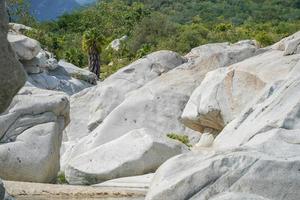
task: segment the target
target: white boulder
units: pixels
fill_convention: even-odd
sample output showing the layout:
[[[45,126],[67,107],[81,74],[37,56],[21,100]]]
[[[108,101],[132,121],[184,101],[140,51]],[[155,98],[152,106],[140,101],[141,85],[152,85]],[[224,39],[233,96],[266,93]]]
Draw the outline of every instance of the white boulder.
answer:
[[[185,108],[181,118],[184,124],[194,130],[201,132],[208,128],[212,129],[215,133],[219,133],[227,124],[237,117],[248,104],[252,102],[254,97],[259,95],[266,85],[280,80],[284,80],[288,77],[290,72],[296,65],[300,58],[300,54],[285,56],[283,51],[275,50],[270,50],[264,53],[235,64],[227,68],[218,69],[208,73],[199,87],[194,91]]]
[[[105,119],[107,115],[125,99],[128,93],[141,87],[148,82],[154,79],[185,62],[185,59],[176,53],[168,51],[160,51],[151,54],[121,69],[93,88],[85,90],[71,97],[71,121],[72,121],[66,130],[66,134],[69,140],[75,140],[87,135],[88,135],[89,131],[94,130]]]
[[[34,59],[28,60],[24,60],[20,62],[22,63],[25,70],[28,74],[38,74],[43,72],[43,68],[45,67],[46,63],[46,61],[44,61],[36,57],[32,58]]]
[[[229,149],[241,146],[247,143],[257,136],[263,136],[267,132],[272,130],[281,129],[292,130],[300,128],[300,118],[297,113],[300,108],[300,80],[299,76],[286,78],[289,79],[282,83],[276,83],[267,87],[259,97],[241,113],[242,114],[229,124],[224,129],[217,137],[214,142],[213,147],[217,149]],[[300,65],[296,66],[300,68]],[[279,147],[277,146],[273,148]]]
[[[274,49],[284,51],[284,55],[286,56],[295,54],[299,54],[300,52],[300,31],[288,37],[283,39],[279,42],[275,44],[270,48]]]
[[[126,41],[128,39],[128,35],[127,37],[126,35],[122,37],[114,40],[111,42],[107,48],[109,48],[109,47],[116,51],[119,51],[121,47],[122,42]]]
[[[98,79],[96,75],[88,70],[82,69],[76,66],[71,63],[69,63],[63,60],[61,60],[58,62],[58,66],[62,67],[70,76],[79,80],[81,80],[94,85],[96,84]]]
[[[32,59],[40,52],[41,48],[39,42],[26,36],[12,32],[9,32],[7,36],[7,38],[12,48],[16,54],[19,60],[30,60]]]
[[[14,23],[9,23],[9,29],[10,31],[14,31],[14,32],[22,34],[23,32],[32,30],[32,28],[22,24]]]
[[[112,179],[129,176],[140,175],[153,172],[165,161],[174,156],[187,151],[187,147],[180,143],[164,137],[160,136],[160,134],[143,129],[138,130],[134,130],[123,136],[115,140],[100,146],[73,159],[67,166],[65,172],[67,181],[72,184],[95,184]]]
[[[147,174],[138,176],[133,176],[120,178],[107,181],[99,184],[93,185],[93,187],[102,187],[115,188],[113,187],[120,188],[131,188],[136,190],[138,189],[143,190],[147,190],[150,186],[150,184],[154,176],[154,173],[149,173],[151,174]]]
[[[62,138],[62,131],[69,122],[69,102],[67,97],[62,93],[48,91],[24,87],[14,99],[7,111],[0,115],[0,177],[7,180],[35,182],[51,182],[55,180],[60,167],[59,161],[60,159],[60,149]]]
[[[251,40],[247,42],[233,44],[225,43],[204,45],[192,51],[189,56],[190,61],[160,76],[141,87],[130,87],[135,90],[120,99],[117,95],[122,94],[113,91],[126,90],[127,85],[118,84],[110,88],[110,93],[102,93],[97,99],[99,106],[96,113],[90,113],[95,117],[104,116],[108,115],[101,124],[88,135],[70,145],[62,157],[62,166],[80,154],[98,147],[106,143],[118,138],[134,129],[147,128],[153,130],[157,130],[165,135],[169,133],[180,133],[195,137],[197,134],[181,124],[180,117],[185,106],[192,92],[202,81],[206,73],[214,69],[226,66],[245,59],[255,54],[257,48]],[[68,137],[79,138],[83,136],[79,126],[83,126],[84,120],[75,120],[70,125],[79,129],[68,130]],[[105,112],[105,115],[100,115],[106,107],[107,103],[114,106],[107,110],[111,113]],[[78,106],[78,111],[76,115],[78,119],[88,117],[85,115],[77,115],[83,112]],[[88,100],[86,95],[84,95],[77,100],[82,104]],[[93,93],[95,92],[92,88],[88,93]],[[71,107],[71,117],[73,116]],[[120,105],[119,100],[123,101]],[[194,58],[191,58],[192,53]],[[123,70],[128,70],[128,67]],[[82,97],[85,96],[85,101]],[[76,137],[72,136],[76,134]]]
[[[186,154],[178,156],[169,160],[160,167],[156,173],[146,198],[146,200],[160,200],[164,199],[173,200],[183,199],[196,200],[214,199],[221,200],[243,199],[256,200],[265,200],[269,199],[276,200],[296,200],[300,194],[299,188],[300,184],[299,167],[300,161],[297,157],[289,158],[280,158],[261,153],[254,151],[243,151],[221,152],[216,154],[204,156],[200,154]],[[225,193],[231,193],[230,195]]]
[[[92,86],[93,85],[89,83],[95,83],[97,79],[95,75],[87,70],[81,69],[71,64],[62,61],[60,62],[62,66],[59,66],[54,59],[54,63],[51,64],[51,67],[49,67],[49,63],[51,59],[44,56],[42,52],[35,58],[39,64],[39,62],[43,62],[43,66],[39,66],[39,70],[40,69],[44,71],[42,73],[34,74],[29,74],[28,81],[27,85],[37,87],[43,89],[60,91],[64,92],[69,95],[72,95]],[[24,61],[27,62],[29,61]],[[33,65],[28,65],[31,66]]]

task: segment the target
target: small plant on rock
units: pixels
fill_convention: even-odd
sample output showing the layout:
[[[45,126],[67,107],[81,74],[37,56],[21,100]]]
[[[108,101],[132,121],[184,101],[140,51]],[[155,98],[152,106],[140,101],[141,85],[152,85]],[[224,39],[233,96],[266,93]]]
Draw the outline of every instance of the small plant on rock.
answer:
[[[189,147],[193,146],[191,145],[189,139],[187,135],[183,135],[174,133],[173,133],[166,134],[168,135],[166,136],[170,138],[176,140],[184,144]]]
[[[66,181],[65,173],[63,172],[59,172],[57,176],[57,178],[56,183],[59,184],[69,184],[67,180]]]

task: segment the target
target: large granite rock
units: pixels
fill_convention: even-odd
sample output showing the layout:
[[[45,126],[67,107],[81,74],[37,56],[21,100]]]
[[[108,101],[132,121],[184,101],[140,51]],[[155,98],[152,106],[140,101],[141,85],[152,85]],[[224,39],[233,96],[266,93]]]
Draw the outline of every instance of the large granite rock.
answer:
[[[26,31],[31,31],[32,29],[32,28],[22,24],[14,23],[9,23],[9,29],[17,33],[22,34]]]
[[[270,65],[266,64],[257,69],[257,65],[253,65],[248,71],[268,84],[262,90],[253,96],[251,101],[217,136],[211,147],[201,148],[197,153],[181,155],[166,162],[158,169],[146,198],[147,200],[164,199],[189,199],[193,200],[210,199],[224,200],[229,199],[253,199],[294,200],[299,198],[299,170],[300,158],[298,153],[300,149],[300,137],[299,133],[300,121],[299,113],[300,107],[300,64],[299,57],[295,53],[283,58],[285,47],[279,55],[280,60],[269,60]],[[245,79],[241,76],[237,81],[234,92],[242,89],[237,86],[246,87]],[[258,56],[241,63],[257,63]],[[275,77],[273,81],[265,81],[274,77],[274,72],[281,78]],[[270,50],[272,55],[279,50],[274,50],[274,45]],[[226,105],[226,100],[219,102]],[[240,65],[241,72],[244,65]],[[213,88],[207,87],[208,91]]]
[[[13,97],[24,84],[26,79],[26,75],[19,62],[15,58],[14,52],[12,50],[7,40],[7,33],[8,27],[7,23],[8,23],[6,14],[5,9],[4,1],[1,1],[0,4],[0,86],[1,90],[0,95],[0,113],[4,111],[10,103]]]
[[[154,173],[149,173],[151,174],[148,174],[137,176],[124,177],[122,178],[114,179],[98,184],[93,185],[93,187],[99,187],[104,188],[102,187],[115,188],[129,188],[137,190],[143,190],[147,191],[148,188],[149,190],[150,184],[154,176]]]
[[[38,182],[51,182],[55,180],[60,167],[59,161],[60,159],[60,149],[62,138],[62,131],[69,122],[69,102],[67,96],[61,93],[25,87],[20,92],[13,100],[9,108],[5,112],[0,115],[0,177],[7,180]]]
[[[146,83],[154,79],[185,62],[185,59],[176,53],[168,51],[160,51],[151,54],[121,69],[106,79],[96,87],[83,91],[71,97],[71,121],[72,121],[66,130],[66,134],[69,140],[75,140],[87,135],[90,131],[94,129],[105,119],[107,115],[123,101],[130,92],[141,87]]]
[[[70,76],[79,80],[81,80],[94,85],[97,83],[97,76],[93,73],[87,70],[82,69],[74,65],[63,60],[61,60],[58,62],[58,66],[62,67]]]
[[[287,55],[299,54],[300,52],[300,31],[288,37],[283,39],[279,42],[275,44],[271,47],[273,49],[280,50],[284,52],[284,55],[289,56]]]
[[[69,95],[72,95],[81,91],[96,84],[97,80],[96,75],[86,70],[81,69],[70,63],[63,61],[58,62],[53,58],[51,53],[42,50],[35,58],[29,61],[22,61],[23,65],[26,70],[28,74],[28,80],[27,85],[37,87],[43,89],[60,91],[64,92]]]
[[[7,36],[7,38],[10,44],[17,56],[19,60],[30,60],[32,59],[40,52],[41,48],[39,42],[35,40],[21,34],[14,32],[9,32]]]
[[[195,49],[187,56],[190,61],[160,76],[141,87],[131,87],[134,91],[127,95],[125,100],[120,99],[118,96],[121,92],[115,93],[120,89],[126,92],[125,86],[119,87],[119,84],[111,88],[109,93],[102,93],[107,95],[95,98],[103,104],[97,104],[104,106],[98,108],[98,112],[92,113],[94,117],[105,116],[102,110],[106,108],[104,100],[115,106],[109,108],[115,108],[108,115],[100,125],[87,136],[77,141],[71,143],[67,146],[62,158],[62,166],[77,156],[85,152],[98,147],[106,143],[118,138],[135,129],[146,128],[157,131],[165,135],[172,132],[195,136],[195,133],[183,126],[180,121],[180,117],[185,106],[192,92],[202,81],[206,73],[217,68],[223,67],[245,59],[254,55],[257,49],[253,41],[246,41],[233,44],[225,43],[205,45]],[[80,126],[84,126],[83,121],[76,120],[70,125],[79,129],[68,130],[68,137],[78,138],[83,137]],[[93,89],[88,92],[84,90],[77,100],[77,105],[81,105],[88,101],[89,103],[88,95],[84,94],[85,92],[90,93],[95,92]],[[78,108],[76,110],[76,115],[78,119],[81,117],[87,118],[89,116],[78,114],[84,112]],[[124,101],[116,107],[120,100]],[[129,70],[125,67],[124,71]]]
[[[54,70],[50,71],[46,71],[42,73],[38,74],[32,74],[28,76],[28,81],[27,85],[37,87],[42,89],[51,90],[61,91],[69,95],[72,95],[77,93],[87,88],[92,87],[92,85],[84,81],[71,77],[62,67],[59,67]]]
[[[244,145],[257,137],[265,137],[267,132],[279,129],[294,130],[299,128],[300,124],[300,119],[297,113],[300,108],[300,82],[299,73],[297,76],[292,72],[299,71],[300,61],[291,73],[291,76],[287,78],[288,80],[280,84],[276,83],[267,87],[263,93],[250,105],[241,113],[242,114],[229,124],[224,129],[217,137],[213,145],[214,148],[221,149],[229,149]],[[273,148],[281,148],[278,145]],[[284,142],[285,140],[280,141]]]
[[[113,141],[100,146],[77,157],[68,164],[65,171],[66,178],[70,184],[86,184],[90,185],[117,178],[129,176],[140,175],[153,172],[164,162],[174,156],[183,153],[187,151],[187,147],[183,144],[165,137],[163,137],[157,133],[151,132],[151,130],[141,129],[139,130],[134,130],[123,136]]]
[[[240,151],[224,152],[211,155],[191,154],[185,154],[171,159],[161,166],[157,172],[151,185],[150,190],[147,195],[146,200],[157,200],[166,199],[170,200],[187,199],[192,200],[219,199],[217,200],[247,199],[264,200],[262,199],[283,200],[294,200],[298,199],[300,192],[298,189],[300,185],[299,167],[300,161],[297,157],[289,158],[270,156],[266,154],[253,151]],[[228,196],[227,192],[232,193]]]
[[[211,129],[215,133],[219,133],[230,122],[237,117],[248,104],[252,102],[254,97],[260,94],[260,93],[266,85],[277,81],[286,79],[291,71],[300,59],[300,54],[296,54],[291,56],[284,56],[284,52],[279,50],[270,50],[264,53],[233,65],[227,68],[218,69],[207,74],[204,80],[198,88],[193,93],[186,106],[182,115],[182,120],[185,125],[197,131],[202,132],[206,129]]]

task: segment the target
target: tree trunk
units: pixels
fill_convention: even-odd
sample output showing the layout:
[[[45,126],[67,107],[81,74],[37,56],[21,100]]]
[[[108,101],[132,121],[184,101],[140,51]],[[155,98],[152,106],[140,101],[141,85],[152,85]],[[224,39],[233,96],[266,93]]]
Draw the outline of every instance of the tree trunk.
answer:
[[[96,43],[95,42],[91,48],[90,46],[89,53],[89,70],[95,74],[96,74],[99,79],[100,77],[100,58],[99,53],[97,49]]]
[[[10,13],[9,8],[6,2],[5,1],[5,5],[6,11],[8,16],[9,22],[12,22],[12,18]]]

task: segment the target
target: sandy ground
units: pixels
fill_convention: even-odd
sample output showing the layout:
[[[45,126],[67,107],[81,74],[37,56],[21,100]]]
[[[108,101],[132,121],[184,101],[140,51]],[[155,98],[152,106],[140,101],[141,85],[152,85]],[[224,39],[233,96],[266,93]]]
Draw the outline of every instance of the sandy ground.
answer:
[[[29,183],[23,182],[3,181],[8,193],[15,197],[18,200],[80,200],[94,200],[98,199],[103,200],[144,200],[146,192],[146,190],[136,188],[117,188],[101,187],[81,186],[59,185],[49,184]]]

